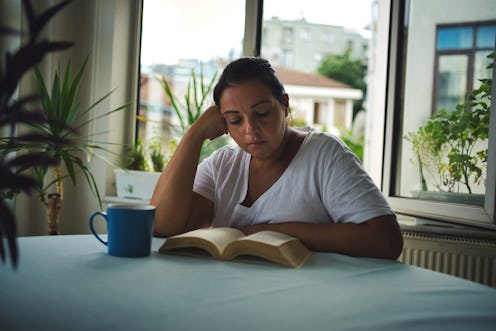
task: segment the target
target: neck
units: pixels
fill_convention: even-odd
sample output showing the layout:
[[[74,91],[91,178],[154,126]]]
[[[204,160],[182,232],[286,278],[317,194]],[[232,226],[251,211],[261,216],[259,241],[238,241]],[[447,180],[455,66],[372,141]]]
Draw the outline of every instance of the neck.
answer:
[[[251,163],[261,168],[266,167],[273,167],[274,165],[283,164],[287,163],[288,158],[289,162],[293,157],[295,153],[291,153],[292,149],[291,147],[297,138],[298,133],[297,135],[296,131],[286,126],[283,138],[279,147],[271,157],[266,159],[254,159],[252,156]]]

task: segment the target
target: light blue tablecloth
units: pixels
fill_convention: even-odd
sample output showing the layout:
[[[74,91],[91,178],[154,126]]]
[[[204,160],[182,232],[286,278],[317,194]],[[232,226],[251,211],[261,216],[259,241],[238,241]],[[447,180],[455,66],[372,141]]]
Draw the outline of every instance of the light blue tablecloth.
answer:
[[[155,252],[165,239],[154,239],[152,256],[145,258],[120,258],[108,256],[105,247],[90,235],[81,236],[29,237],[19,238],[20,262],[18,269],[13,271],[9,265],[0,265],[0,331],[27,330],[31,331],[52,330],[129,330],[138,331],[155,330],[394,330],[496,330],[496,289],[438,273],[388,260],[355,258],[334,254],[315,253],[302,268],[292,269],[273,264],[242,261],[221,262],[207,257],[189,257],[159,254]]]

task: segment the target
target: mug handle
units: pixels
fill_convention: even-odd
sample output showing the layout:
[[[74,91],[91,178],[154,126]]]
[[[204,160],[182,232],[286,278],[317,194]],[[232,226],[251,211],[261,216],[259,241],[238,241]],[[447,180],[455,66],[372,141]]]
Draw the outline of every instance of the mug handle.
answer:
[[[105,212],[102,212],[98,211],[94,213],[90,216],[89,223],[91,231],[96,238],[105,245],[108,246],[108,242],[106,242],[100,238],[98,234],[96,232],[93,225],[94,217],[98,216],[98,215],[103,217],[108,224],[107,216]]]

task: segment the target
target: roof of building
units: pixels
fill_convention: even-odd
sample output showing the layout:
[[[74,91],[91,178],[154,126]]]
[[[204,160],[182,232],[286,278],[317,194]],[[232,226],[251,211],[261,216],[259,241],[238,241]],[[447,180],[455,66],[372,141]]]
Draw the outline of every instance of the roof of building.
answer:
[[[317,87],[338,88],[343,88],[348,89],[353,88],[350,86],[330,78],[326,77],[322,75],[303,72],[292,69],[280,67],[274,67],[277,75],[281,81],[285,85],[313,86]]]

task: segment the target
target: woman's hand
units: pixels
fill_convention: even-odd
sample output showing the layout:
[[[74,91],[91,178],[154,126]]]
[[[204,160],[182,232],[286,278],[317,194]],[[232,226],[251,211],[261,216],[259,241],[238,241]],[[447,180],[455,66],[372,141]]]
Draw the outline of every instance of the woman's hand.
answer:
[[[205,110],[201,116],[194,122],[190,129],[191,132],[196,132],[204,139],[208,139],[212,140],[222,135],[227,133],[227,127],[226,122],[220,111],[218,107],[214,105]]]

